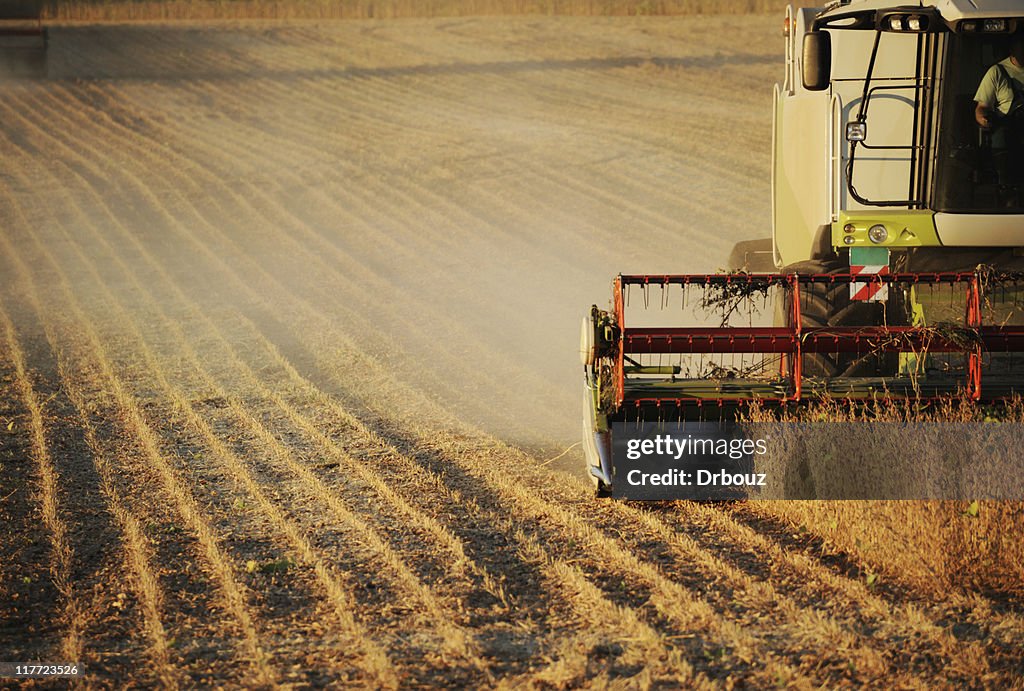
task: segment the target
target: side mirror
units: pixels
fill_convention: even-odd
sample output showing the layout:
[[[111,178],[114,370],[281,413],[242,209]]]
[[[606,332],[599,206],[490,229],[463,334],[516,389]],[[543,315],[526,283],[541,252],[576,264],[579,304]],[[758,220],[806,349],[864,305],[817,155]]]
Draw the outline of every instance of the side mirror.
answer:
[[[830,83],[831,53],[831,46],[830,33],[823,31],[813,31],[805,34],[803,40],[802,65],[802,83],[804,88],[811,91],[821,91],[827,89]]]

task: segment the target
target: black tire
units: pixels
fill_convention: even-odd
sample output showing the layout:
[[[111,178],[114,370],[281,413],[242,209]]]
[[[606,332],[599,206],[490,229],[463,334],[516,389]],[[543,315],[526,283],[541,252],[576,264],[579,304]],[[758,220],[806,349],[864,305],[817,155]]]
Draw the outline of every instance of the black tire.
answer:
[[[802,322],[804,327],[855,326],[878,325],[886,323],[886,307],[885,303],[851,301],[848,282],[803,283],[800,290],[800,303]],[[852,353],[808,353],[803,355],[802,371],[805,376],[826,378],[888,376],[895,373],[899,359],[887,354],[863,355]],[[782,272],[787,274],[820,275],[847,273],[849,268],[837,260],[810,260],[789,265]],[[790,314],[789,304],[790,295],[785,302],[785,316]]]
[[[771,238],[743,241],[736,243],[731,251],[728,264],[729,271],[736,272],[742,271],[752,273],[774,272],[776,268],[774,263],[772,243]]]

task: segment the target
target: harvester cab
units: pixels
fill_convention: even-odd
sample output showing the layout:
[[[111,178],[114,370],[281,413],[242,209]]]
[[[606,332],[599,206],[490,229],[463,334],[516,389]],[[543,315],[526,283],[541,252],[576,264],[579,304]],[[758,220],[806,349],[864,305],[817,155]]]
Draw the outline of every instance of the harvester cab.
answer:
[[[49,3],[45,0],[0,0],[0,80],[12,78],[42,78],[47,76],[49,35],[46,27],[43,23],[43,17]]]
[[[583,320],[581,354],[585,372],[584,438],[588,471],[600,494],[609,492],[614,484],[613,431],[616,422],[659,420],[717,420],[734,418],[751,405],[789,407],[824,398],[858,401],[904,398],[924,406],[949,397],[991,402],[1008,400],[1024,390],[1024,281],[1024,119],[1012,115],[1024,99],[1024,61],[1010,56],[1024,31],[1024,3],[1008,0],[944,0],[895,6],[874,0],[843,0],[818,9],[788,9],[784,18],[785,74],[774,88],[771,238],[741,241],[731,254],[729,272],[704,275],[620,275],[614,281],[610,308],[593,307]],[[983,127],[976,101],[984,80],[994,81],[988,119]]]

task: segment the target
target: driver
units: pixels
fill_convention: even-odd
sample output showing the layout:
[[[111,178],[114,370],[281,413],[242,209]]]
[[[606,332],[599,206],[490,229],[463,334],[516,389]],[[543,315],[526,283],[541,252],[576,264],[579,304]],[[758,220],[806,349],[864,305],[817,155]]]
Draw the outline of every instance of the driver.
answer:
[[[991,67],[983,77],[974,98],[976,103],[975,116],[977,122],[982,129],[991,133],[991,141],[993,161],[1004,201],[1013,205],[1019,204],[1016,186],[1019,182],[1019,172],[1016,165],[1011,167],[1011,163],[1024,160],[1024,81],[1024,34],[1016,34],[1012,42],[1009,56]]]

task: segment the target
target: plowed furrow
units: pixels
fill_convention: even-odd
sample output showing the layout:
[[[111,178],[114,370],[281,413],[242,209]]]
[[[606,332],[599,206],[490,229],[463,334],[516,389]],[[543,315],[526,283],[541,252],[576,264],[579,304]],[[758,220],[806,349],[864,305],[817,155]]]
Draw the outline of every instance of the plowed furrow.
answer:
[[[4,524],[4,551],[10,550],[13,559],[4,563],[4,639],[11,635],[10,655],[19,654],[25,659],[48,659],[53,655],[73,654],[77,660],[81,653],[80,622],[70,623],[78,616],[78,607],[75,603],[70,569],[72,559],[66,525],[57,513],[55,475],[46,443],[41,404],[26,370],[25,357],[16,340],[16,335],[5,310],[3,321],[4,349],[9,367],[7,382],[19,395],[17,399],[5,402],[17,413],[8,418],[9,432],[16,430],[27,438],[21,443],[5,444],[5,450],[15,451],[19,458],[4,454],[4,505],[7,510],[24,509],[26,516],[38,516],[37,528],[15,532],[16,519]],[[34,635],[30,640],[17,640],[17,631],[31,631]]]
[[[439,645],[421,633],[421,643],[427,649],[403,654],[411,659],[423,658],[435,645],[445,656],[455,656],[475,667],[480,667],[478,656],[463,630],[450,624],[450,615],[432,591],[425,587],[390,547],[362,520],[357,517],[246,408],[255,402],[243,399],[245,388],[232,388],[240,394],[229,394],[201,364],[191,347],[179,341],[168,354],[184,354],[183,369],[174,381],[183,383],[193,379],[195,384],[186,388],[178,386],[172,395],[178,404],[186,407],[186,416],[190,423],[203,429],[204,440],[221,456],[230,459],[235,475],[296,545],[301,556],[310,562],[324,581],[339,613],[356,609],[355,602],[377,611],[373,625],[378,626],[390,602],[411,597],[416,604],[407,626],[434,629],[441,638]],[[387,585],[352,581],[350,573],[387,573],[396,583]],[[325,504],[337,523],[330,526],[322,525],[323,512],[317,504]],[[230,430],[229,442],[213,436],[213,430]],[[341,575],[335,576],[323,560],[328,556]],[[344,627],[358,629],[356,621],[345,616]],[[301,528],[286,527],[285,520],[307,523]],[[209,401],[208,405],[197,406],[191,402],[202,396]],[[173,333],[168,324],[159,324],[158,332]],[[330,540],[314,546],[313,539],[321,539],[330,534]],[[188,408],[202,414],[202,426],[198,416],[189,414]],[[354,593],[350,596],[341,591],[342,586]],[[319,525],[314,534],[310,522]],[[279,511],[278,506],[291,508]]]
[[[794,679],[802,674],[831,674],[824,669],[797,669],[807,647],[824,648],[839,642],[845,652],[854,647],[847,636],[815,621],[813,614],[789,609],[771,630],[781,634],[791,627],[802,632],[801,646],[785,649],[774,636],[763,638],[748,635],[739,625],[748,624],[747,617],[772,619],[773,608],[764,608],[764,599],[755,587],[747,595],[737,592],[736,602],[729,600],[728,570],[719,564],[704,574],[703,582],[688,579],[684,585],[666,576],[665,564],[646,561],[657,557],[642,552],[640,557],[625,545],[595,529],[589,521],[572,514],[561,505],[534,498],[536,489],[517,482],[513,464],[469,468],[460,463],[458,472],[452,467],[453,457],[479,457],[481,450],[472,440],[451,437],[427,449],[411,444],[378,421],[372,427],[429,472],[442,474],[465,500],[496,507],[495,519],[513,505],[524,523],[520,526],[553,553],[578,565],[589,579],[601,585],[608,597],[621,605],[643,610],[646,620],[668,638],[684,640],[693,631],[706,631],[690,654],[716,660],[716,667],[757,674],[749,665],[756,659],[770,678]],[[871,664],[863,672],[868,675],[881,673],[883,665],[876,654],[866,648],[859,653]],[[722,588],[726,606],[716,597],[709,603],[701,594],[710,583]],[[639,531],[636,525],[620,521],[612,533],[630,535]],[[846,670],[846,659],[837,657],[831,660],[841,676]],[[828,665],[828,657],[816,661]],[[433,432],[435,440],[444,433]],[[792,668],[786,664],[787,658],[793,661]],[[702,560],[713,561],[706,553]]]
[[[49,614],[42,610],[34,628],[42,624],[45,632],[46,622],[60,631],[57,643],[52,650],[38,651],[40,658],[55,655],[68,660],[80,660],[82,650],[82,621],[79,603],[75,596],[72,569],[73,554],[67,526],[58,503],[58,476],[55,469],[46,435],[43,408],[26,368],[25,358],[10,320],[3,311],[1,325],[4,330],[5,347],[13,366],[14,386],[27,413],[26,423],[29,427],[30,453],[35,465],[31,478],[36,487],[38,509],[48,542],[45,576],[32,568],[33,564],[27,564],[22,579],[31,581],[33,572],[46,579],[38,586],[46,590],[48,580],[58,595],[59,613]],[[41,638],[48,638],[43,631]]]
[[[259,642],[255,627],[247,607],[245,590],[235,579],[232,567],[224,555],[215,532],[177,473],[160,452],[161,441],[147,422],[136,399],[129,394],[117,375],[90,320],[78,306],[63,274],[41,246],[37,245],[37,249],[56,271],[56,284],[60,290],[61,308],[49,313],[38,296],[39,292],[31,273],[5,240],[5,244],[15,261],[20,278],[27,292],[38,306],[36,312],[45,325],[48,321],[45,315],[62,313],[64,308],[70,308],[78,326],[75,330],[85,337],[96,364],[123,412],[131,429],[145,449],[149,463],[158,472],[165,491],[175,504],[180,515],[197,537],[214,572],[218,578],[227,608],[239,623],[243,636],[240,642],[244,656],[252,665],[256,680],[265,683],[272,682],[276,676]]]
[[[158,407],[159,401],[138,392],[133,395],[141,398],[157,418],[172,421],[172,429],[183,423],[190,430],[193,442],[201,444],[197,449],[211,453],[222,467],[219,472],[229,474],[245,491],[264,515],[274,531],[291,543],[291,550],[312,570],[332,605],[342,638],[347,647],[363,651],[366,663],[366,672],[380,683],[390,686],[396,683],[388,658],[363,631],[352,615],[352,599],[339,579],[303,533],[272,498],[247,467],[238,450],[232,449],[214,430],[215,422],[200,417],[192,401],[203,391],[215,398],[219,392],[208,382],[201,382],[200,391],[189,395],[169,383],[165,371],[173,372],[177,381],[186,381],[195,376],[194,370],[182,370],[174,361],[161,363],[136,332],[130,334],[132,351],[141,354],[143,368],[155,381],[168,408]],[[142,372],[128,372],[125,380],[128,388],[133,390]],[[211,484],[218,484],[218,472],[206,476]],[[238,517],[221,518],[225,529]],[[282,563],[280,556],[266,563]],[[193,472],[201,470],[201,466],[190,466]],[[131,327],[131,322],[124,322],[119,327]],[[107,309],[116,308],[115,304],[108,304]],[[164,437],[171,432],[165,427]],[[269,554],[278,552],[270,548]],[[228,432],[233,437],[238,433]]]
[[[439,484],[444,481],[440,478],[447,478],[446,483],[451,484],[452,480],[451,479],[452,469],[441,469],[433,473],[437,476],[435,481]],[[467,488],[459,486],[458,495],[459,505],[465,505],[471,501],[469,498],[473,494],[467,494],[465,490]],[[634,578],[632,570],[628,570],[619,574],[623,578],[628,578],[632,580]],[[669,607],[674,607],[676,603],[669,602],[666,606]],[[487,501],[486,506],[494,505],[494,501]],[[573,559],[577,559],[578,555],[573,554]],[[586,539],[586,541],[580,541],[589,543],[591,539]],[[403,462],[408,464],[410,460],[404,460]],[[413,468],[414,470],[417,464],[414,463]],[[781,673],[785,677],[785,672]],[[527,521],[530,517],[526,517]],[[501,520],[496,517],[496,520]],[[635,562],[634,559],[631,564]]]
[[[160,493],[160,484],[128,421],[94,367],[92,353],[80,343],[79,330],[44,321],[43,328],[50,343],[61,342],[57,362],[63,388],[78,409],[102,479],[102,485],[126,537],[126,563],[134,571],[113,601],[116,608],[130,614],[136,604],[125,585],[134,585],[143,615],[142,631],[130,639],[150,638],[151,669],[163,685],[174,686],[182,677],[171,665],[189,670],[199,667],[196,682],[212,671],[219,679],[232,679],[245,670],[231,655],[233,641],[244,638],[229,619],[226,623],[210,614],[221,608],[215,593],[207,593],[210,576],[189,568],[179,572],[159,565],[203,564],[203,548],[180,527],[181,520],[173,509],[174,497],[155,503],[151,500]],[[45,314],[32,287],[27,289],[35,313]],[[60,222],[41,217],[34,220],[44,227],[63,227]],[[112,652],[93,641],[99,655],[110,661]],[[23,261],[15,267],[22,279],[27,275]],[[122,583],[122,579],[112,578],[111,585]],[[113,670],[112,665],[102,665],[103,670]],[[45,659],[41,655],[24,659]],[[171,655],[175,660],[163,664]]]
[[[621,606],[640,611],[646,623],[669,639],[685,640],[693,631],[702,631],[690,653],[709,657],[722,656],[718,661],[719,669],[736,669],[768,679],[797,679],[801,674],[776,657],[775,651],[764,648],[731,622],[720,618],[707,604],[667,577],[655,566],[638,558],[614,541],[568,513],[563,507],[538,500],[516,480],[513,466],[489,465],[490,475],[483,469],[468,470],[458,463],[451,463],[450,454],[460,447],[459,455],[475,447],[474,457],[481,452],[473,437],[460,437],[434,430],[435,439],[446,437],[444,444],[451,444],[448,451],[412,447],[392,430],[371,424],[367,432],[394,446],[423,472],[434,475],[457,493],[462,503],[475,503],[490,515],[488,523],[496,523],[514,507],[516,530],[541,544],[550,552],[578,566],[587,578],[601,587],[606,597]],[[753,659],[759,660],[757,670],[752,667]]]
[[[39,513],[39,493],[33,448],[32,415],[22,396],[17,395],[19,378],[13,350],[7,338],[0,341],[0,387],[12,393],[0,399],[0,539],[0,646],[13,660],[44,660],[51,651],[60,649],[60,598],[49,568],[51,559],[50,534]]]
[[[143,261],[147,261],[159,271],[161,270],[160,264],[153,261],[151,257],[143,250],[141,255],[139,255]],[[125,237],[131,242],[138,242],[131,234],[126,234]],[[103,236],[98,236],[99,242],[105,242]],[[112,217],[110,219],[116,223],[116,218]],[[111,245],[107,244],[107,248],[109,249]],[[133,272],[128,272],[129,276]]]
[[[202,392],[214,392],[208,398],[212,400],[224,400],[226,395],[211,379],[203,375],[204,371],[194,354],[190,354],[185,370],[173,371],[178,381],[194,378],[198,372],[202,379],[196,392],[186,395],[169,389],[166,381],[160,382],[169,392],[173,402],[178,403],[179,409],[183,409],[188,423],[201,429],[205,442],[214,448],[221,457],[231,456],[231,451],[211,434],[210,430],[217,425],[218,421],[214,420],[208,425],[200,421],[198,417],[188,415],[189,398],[194,398]],[[231,406],[240,417],[245,417],[251,425],[257,426],[257,432],[264,442],[270,442],[274,447],[275,453],[287,460],[292,470],[301,474],[305,480],[314,479],[314,476],[290,458],[289,452],[275,439],[267,433],[251,415],[243,411],[237,400],[232,400]],[[423,596],[428,593],[411,574],[408,569],[398,562],[391,552],[386,550],[385,555],[397,569],[406,582],[407,588],[412,583],[417,595]],[[156,372],[161,370],[159,363],[154,363],[147,344],[137,345],[135,349],[142,352],[148,369]],[[237,475],[258,498],[263,498],[263,492],[236,465]],[[373,571],[373,567],[367,564],[353,564],[351,570],[355,572]],[[457,633],[442,619],[438,622],[440,629],[450,636]],[[464,635],[458,634],[459,641],[448,641],[454,645],[446,647],[461,647],[464,654],[466,644]],[[432,599],[428,604],[427,610],[437,613],[440,607]],[[174,332],[172,323],[165,323],[161,329]],[[355,520],[346,509],[343,514],[350,522]],[[358,531],[366,526],[358,522],[352,528]],[[229,428],[238,427],[233,421],[223,426]],[[341,502],[334,501],[333,508],[341,509]],[[383,543],[377,539],[375,546],[383,549]],[[297,533],[288,531],[293,540],[297,538]],[[300,544],[303,554],[311,554]],[[98,281],[94,268],[92,272]],[[322,492],[321,499],[327,495]],[[152,312],[152,305],[147,306]],[[207,411],[207,418],[212,411]]]
[[[124,537],[125,561],[129,571],[129,580],[142,612],[142,630],[149,640],[148,656],[154,677],[165,687],[177,688],[180,682],[178,672],[170,667],[167,635],[163,622],[162,606],[163,594],[152,565],[152,552],[140,521],[125,505],[115,484],[114,472],[105,449],[101,448],[94,423],[89,419],[87,401],[80,390],[74,387],[71,375],[66,368],[66,362],[58,361],[57,368],[65,390],[82,422],[87,444],[92,452],[97,471],[100,476],[101,489]],[[126,602],[123,591],[116,596],[115,607],[122,610],[131,606],[132,602]],[[0,312],[0,318],[9,336],[13,335],[13,328],[7,314]],[[47,329],[47,336],[52,348],[57,344],[53,329]],[[101,650],[108,659],[112,651]],[[124,637],[126,632],[118,632],[119,636]],[[17,344],[13,343],[13,349],[18,350]]]

